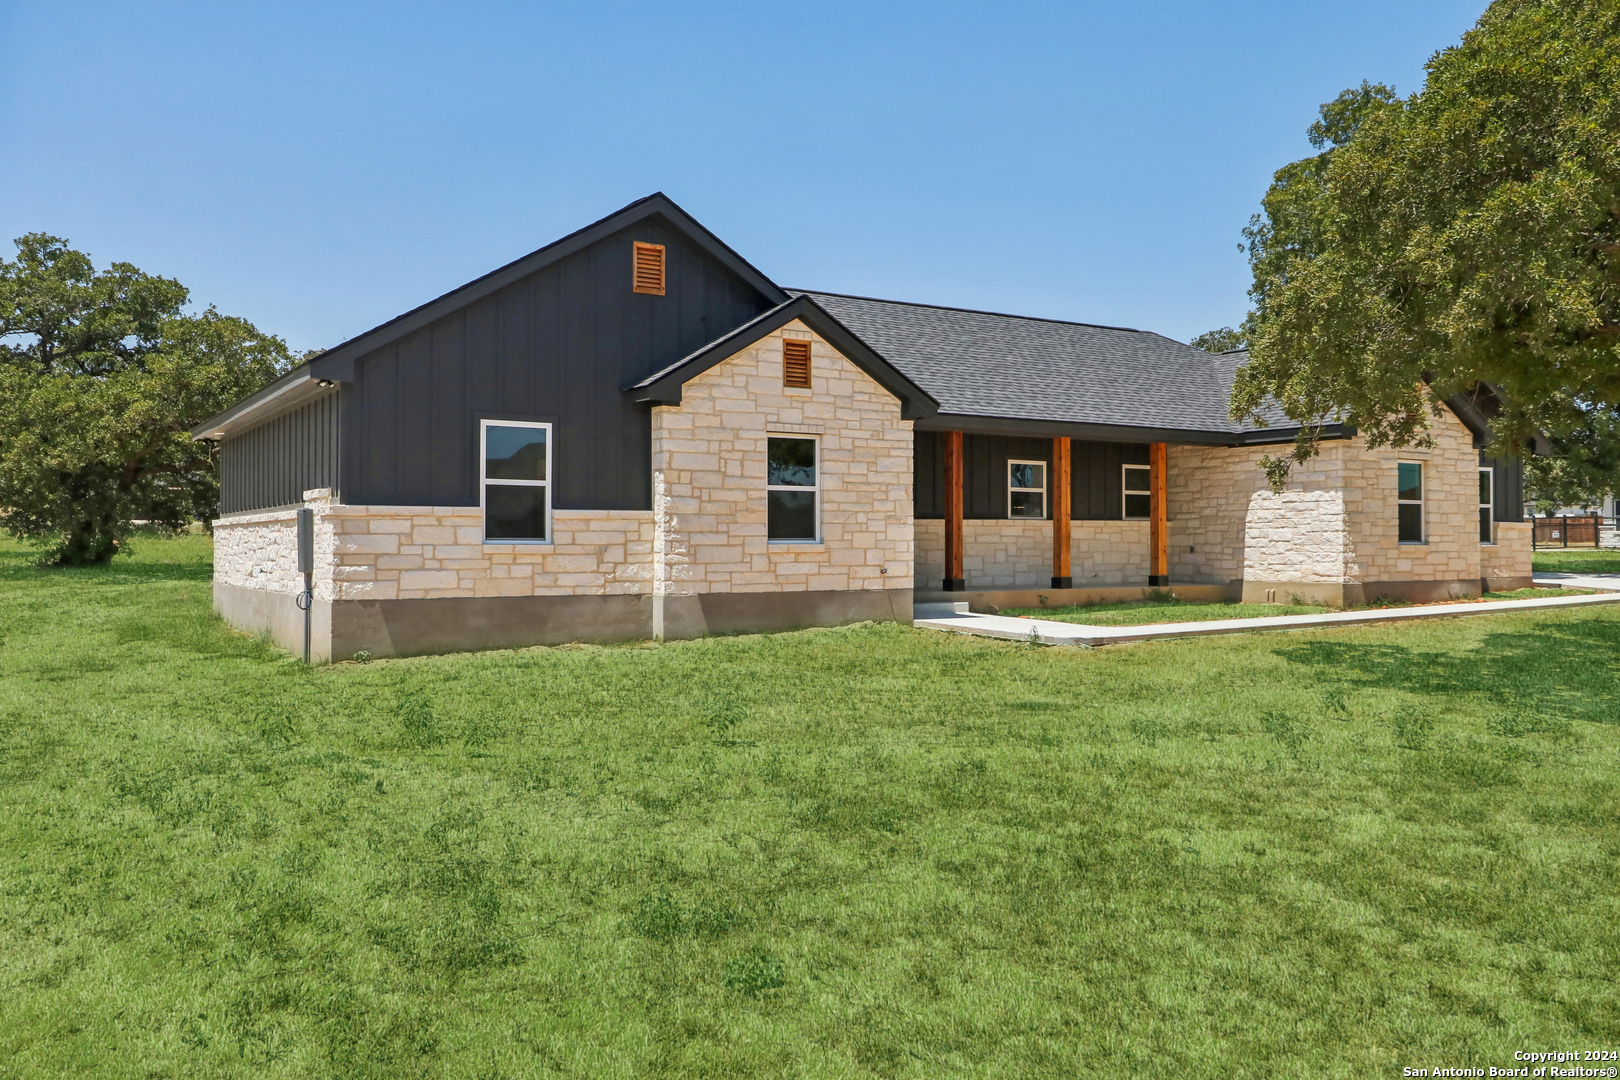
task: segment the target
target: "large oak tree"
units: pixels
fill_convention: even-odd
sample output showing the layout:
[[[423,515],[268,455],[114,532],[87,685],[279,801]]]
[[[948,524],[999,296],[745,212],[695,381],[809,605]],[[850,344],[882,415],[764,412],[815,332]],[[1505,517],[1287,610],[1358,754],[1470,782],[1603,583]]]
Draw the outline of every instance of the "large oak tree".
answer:
[[[43,546],[47,562],[61,566],[106,563],[124,547],[136,519],[174,528],[213,513],[218,497],[216,470],[207,445],[191,441],[188,430],[259,388],[288,367],[291,358],[283,341],[212,309],[187,315],[188,291],[176,281],[147,274],[124,262],[97,272],[90,258],[56,237],[32,233],[17,240],[15,261],[0,260],[0,515],[7,530]]]
[[[1620,403],[1620,0],[1496,0],[1460,42],[1430,58],[1422,92],[1402,100],[1385,87],[1365,84],[1326,106],[1310,134],[1321,153],[1280,170],[1247,234],[1254,277],[1248,332],[1251,352],[1234,391],[1234,416],[1249,416],[1270,396],[1305,429],[1294,454],[1301,461],[1314,452],[1311,428],[1331,418],[1352,422],[1376,444],[1424,444],[1439,401],[1488,383],[1501,391],[1509,407],[1493,421],[1494,434],[1505,447],[1521,448],[1536,428],[1562,439],[1605,430]]]

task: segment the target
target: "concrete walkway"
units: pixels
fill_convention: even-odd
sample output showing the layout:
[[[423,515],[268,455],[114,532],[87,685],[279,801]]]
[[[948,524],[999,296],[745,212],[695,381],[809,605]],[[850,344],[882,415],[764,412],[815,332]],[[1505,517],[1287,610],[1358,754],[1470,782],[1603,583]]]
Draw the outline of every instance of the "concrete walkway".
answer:
[[[1542,572],[1534,574],[1533,579],[1534,584],[1539,587],[1583,588],[1620,591],[1620,574],[1573,574],[1557,572]]]
[[[1222,634],[1287,630],[1481,615],[1519,611],[1620,603],[1620,575],[1578,575],[1545,575],[1571,579],[1545,583],[1550,587],[1580,587],[1615,590],[1593,595],[1482,602],[1468,602],[1310,615],[1264,617],[1123,626],[1095,626],[1038,619],[968,613],[966,604],[917,604],[914,623],[917,627],[1053,645],[1095,646],[1128,642]]]

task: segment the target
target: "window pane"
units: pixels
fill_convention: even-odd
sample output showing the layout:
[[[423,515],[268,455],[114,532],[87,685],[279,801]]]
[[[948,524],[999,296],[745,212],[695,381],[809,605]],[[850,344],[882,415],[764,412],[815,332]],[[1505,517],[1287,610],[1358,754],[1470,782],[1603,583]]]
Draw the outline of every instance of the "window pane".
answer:
[[[768,438],[768,485],[815,486],[815,443],[814,439]]]
[[[1010,463],[1010,486],[1014,488],[1021,488],[1044,489],[1044,465],[1039,463]]]
[[[1147,494],[1126,494],[1124,512],[1126,518],[1149,518],[1151,514],[1151,496]]]
[[[1411,503],[1398,505],[1399,541],[1405,543],[1419,543],[1423,542],[1422,527],[1422,505]]]
[[[1010,493],[1010,516],[1016,518],[1045,518],[1044,493],[1033,491],[1019,491],[1015,490]]]
[[[546,428],[492,425],[486,427],[486,449],[485,478],[492,479],[546,480]]]
[[[1422,500],[1422,465],[1417,463],[1398,463],[1398,498],[1402,500]]]
[[[485,537],[490,539],[546,540],[546,486],[485,485]]]
[[[1479,474],[1479,502],[1483,505],[1488,505],[1492,503],[1492,472],[1483,470]]]
[[[1151,473],[1149,468],[1125,468],[1124,473],[1124,482],[1125,490],[1146,493],[1151,492]],[[1143,516],[1147,516],[1144,512]]]
[[[768,491],[768,538],[772,540],[816,540],[815,492]]]
[[[1481,507],[1479,511],[1480,543],[1492,543],[1492,515],[1490,507]]]

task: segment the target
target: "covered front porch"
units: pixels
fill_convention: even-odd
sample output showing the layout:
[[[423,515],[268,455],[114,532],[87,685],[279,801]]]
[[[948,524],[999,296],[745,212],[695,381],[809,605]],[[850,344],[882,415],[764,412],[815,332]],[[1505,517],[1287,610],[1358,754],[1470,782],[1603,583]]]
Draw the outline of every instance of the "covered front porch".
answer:
[[[986,430],[982,423],[929,430],[920,424],[917,437],[916,594],[917,602],[968,601],[976,611],[1018,606],[1056,606],[1142,599],[1145,590],[1171,588],[1170,529],[1168,486],[1169,441],[1121,441],[1117,435],[1137,435],[1134,431],[1092,433],[1090,438],[1063,433],[1034,434],[1028,421]],[[1234,599],[1230,582],[1177,581],[1174,591],[1188,600]]]

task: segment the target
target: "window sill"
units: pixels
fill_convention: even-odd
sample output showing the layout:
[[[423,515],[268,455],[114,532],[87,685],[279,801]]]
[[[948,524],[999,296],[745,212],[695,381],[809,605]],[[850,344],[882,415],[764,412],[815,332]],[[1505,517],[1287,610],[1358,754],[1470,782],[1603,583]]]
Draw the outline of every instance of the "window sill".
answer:
[[[775,552],[821,551],[826,549],[824,541],[800,540],[768,540],[768,550]]]
[[[1428,541],[1422,541],[1415,542],[1407,541],[1398,541],[1398,546],[1406,546],[1411,547],[1424,546],[1428,546]]]
[[[487,549],[494,548],[518,548],[551,547],[555,545],[555,540],[528,540],[506,539],[495,540],[485,539],[481,546]]]

